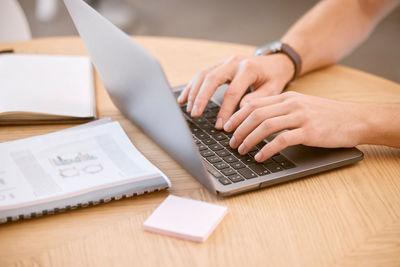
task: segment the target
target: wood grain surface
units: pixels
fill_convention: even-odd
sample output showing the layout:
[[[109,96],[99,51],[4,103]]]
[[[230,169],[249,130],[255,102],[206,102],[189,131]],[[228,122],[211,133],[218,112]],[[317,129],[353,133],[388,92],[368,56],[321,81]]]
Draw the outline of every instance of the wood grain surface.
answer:
[[[119,121],[132,141],[144,155],[170,177],[173,186],[170,190],[134,197],[96,206],[30,220],[0,225],[0,266],[234,266],[400,266],[400,150],[381,146],[358,146],[365,154],[365,159],[358,164],[280,185],[224,199],[212,195],[128,120],[124,118],[111,102],[98,77],[96,75],[97,104],[100,117],[110,117]],[[144,221],[169,194],[192,198],[228,206],[228,214],[206,242],[201,244],[145,232],[142,226]],[[400,85],[373,75],[342,66],[334,66],[308,74],[291,85],[290,90],[347,101],[393,103],[400,103]],[[236,54],[251,55],[255,47],[210,41],[149,37],[134,38],[159,59],[172,86],[182,84],[189,81],[196,72],[220,59]],[[13,48],[17,53],[86,55],[86,51],[80,38],[65,38],[39,39],[26,42],[0,44],[0,49]],[[37,125],[33,126],[0,126],[0,142],[13,140],[63,129],[72,125]]]

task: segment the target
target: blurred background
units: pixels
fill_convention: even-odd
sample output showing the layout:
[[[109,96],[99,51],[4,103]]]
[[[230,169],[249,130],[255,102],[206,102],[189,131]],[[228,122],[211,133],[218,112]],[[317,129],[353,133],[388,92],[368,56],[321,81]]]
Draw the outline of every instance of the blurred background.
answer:
[[[257,46],[279,38],[298,18],[315,4],[316,0],[197,0],[92,0],[87,2],[118,26],[128,33],[132,35],[172,36],[215,40],[253,45]],[[350,56],[339,63],[378,75],[400,83],[400,8],[398,8],[386,18],[379,25],[369,39]],[[32,38],[69,35],[77,35],[70,19],[61,0],[18,0],[27,19],[30,29]]]

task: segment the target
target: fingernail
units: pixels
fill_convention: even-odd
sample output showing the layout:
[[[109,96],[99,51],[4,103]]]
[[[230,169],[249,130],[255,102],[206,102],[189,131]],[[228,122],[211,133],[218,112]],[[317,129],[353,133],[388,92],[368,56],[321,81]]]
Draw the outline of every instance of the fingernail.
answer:
[[[198,112],[199,114],[199,110],[197,105],[195,104],[192,109],[191,114],[192,117],[195,117],[199,115]]]
[[[229,144],[232,148],[236,148],[237,147],[236,140],[234,136],[233,135],[229,143]]]
[[[230,120],[229,119],[227,123],[225,123],[224,128],[225,131],[230,132],[232,127],[232,121]]]
[[[262,160],[262,154],[263,153],[259,152],[254,156],[256,157],[254,157],[256,161],[261,162]]]
[[[238,149],[238,152],[241,154],[245,154],[245,152],[246,148],[244,144],[241,144]]]
[[[179,103],[182,102],[183,99],[183,95],[180,95],[177,100],[178,100]]]
[[[215,125],[215,128],[220,129],[224,128],[223,127],[223,122],[222,118],[218,118]]]
[[[192,101],[189,101],[187,105],[187,110],[186,108],[187,113],[190,113],[192,108],[192,103],[193,105]]]

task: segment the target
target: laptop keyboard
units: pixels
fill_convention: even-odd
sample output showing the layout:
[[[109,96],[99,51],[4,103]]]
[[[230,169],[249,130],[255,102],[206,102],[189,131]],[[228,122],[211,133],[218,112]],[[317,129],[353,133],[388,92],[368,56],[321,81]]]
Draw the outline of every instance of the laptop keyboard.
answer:
[[[195,142],[202,157],[203,157],[207,170],[214,176],[215,176],[222,185],[228,185],[234,183],[238,183],[261,176],[264,176],[273,173],[279,172],[286,169],[294,168],[295,164],[290,161],[281,154],[277,153],[271,158],[259,164],[254,158],[257,153],[266,143],[266,141],[261,142],[246,155],[240,155],[236,149],[232,149],[229,145],[229,141],[233,134],[215,129],[216,118],[219,111],[219,106],[212,102],[209,102],[201,117],[197,118],[192,118],[186,111],[186,105],[180,105],[190,128]]]

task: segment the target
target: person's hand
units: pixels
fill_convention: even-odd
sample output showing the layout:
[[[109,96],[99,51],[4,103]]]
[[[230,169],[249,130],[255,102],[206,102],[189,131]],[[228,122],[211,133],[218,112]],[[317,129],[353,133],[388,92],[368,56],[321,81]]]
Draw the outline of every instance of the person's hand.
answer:
[[[293,77],[294,71],[294,66],[290,59],[284,54],[274,54],[266,56],[253,56],[249,57],[241,56],[234,56],[198,73],[182,92],[178,99],[179,104],[183,104],[187,102],[187,111],[193,117],[199,117],[203,112],[208,102],[219,86],[225,83],[231,83],[225,93],[223,102],[218,115],[215,127],[220,130],[233,113],[241,99],[241,106],[252,99],[279,94],[287,83]],[[250,86],[253,86],[254,91],[242,98],[243,95]]]
[[[270,142],[265,145],[255,157],[257,161],[262,162],[268,159],[276,153],[289,146],[300,144],[309,146],[326,147],[330,148],[337,147],[352,147],[360,143],[363,135],[367,130],[366,120],[364,116],[368,113],[368,108],[366,104],[361,104],[346,102],[341,102],[293,92],[287,92],[280,95],[251,100],[232,116],[228,122],[224,125],[224,130],[230,132],[236,129],[230,142],[231,148],[237,148],[240,154],[248,153],[252,148],[264,139],[273,134],[282,131]]]

